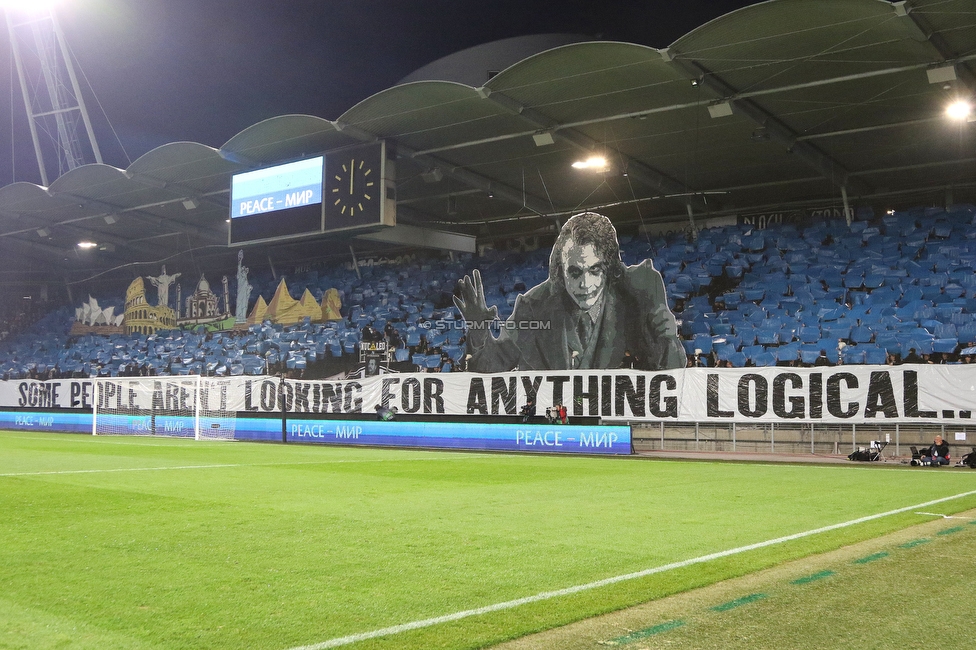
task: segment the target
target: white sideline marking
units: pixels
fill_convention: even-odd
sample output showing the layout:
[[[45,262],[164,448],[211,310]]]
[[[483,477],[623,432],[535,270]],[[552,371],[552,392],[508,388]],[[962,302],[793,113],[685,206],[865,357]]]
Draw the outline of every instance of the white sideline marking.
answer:
[[[968,517],[952,516],[941,513],[937,513],[923,512],[919,511],[914,514],[940,517],[946,519],[955,519],[972,520],[972,517]]]
[[[844,522],[760,542],[656,567],[557,590],[543,592],[530,596],[454,613],[332,639],[311,645],[294,647],[288,650],[325,650],[379,637],[387,636],[479,615],[514,608],[523,605],[577,593],[630,580],[685,567],[827,532],[961,498],[976,495],[976,489],[966,492],[877,514],[862,517]]]

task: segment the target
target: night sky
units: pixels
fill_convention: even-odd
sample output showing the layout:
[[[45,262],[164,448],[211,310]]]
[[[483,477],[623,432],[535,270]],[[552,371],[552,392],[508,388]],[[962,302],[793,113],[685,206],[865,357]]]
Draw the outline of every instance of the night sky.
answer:
[[[239,131],[265,118],[301,112],[333,120],[363,99],[390,86],[418,68],[457,51],[502,38],[543,33],[572,33],[663,48],[697,26],[751,2],[744,0],[642,0],[318,0],[63,0],[56,12],[67,41],[93,90],[83,91],[105,162],[123,168],[150,149],[169,142],[188,140],[219,147]],[[16,181],[40,182],[22,100],[13,74],[8,37],[4,28],[0,91],[0,186]],[[109,121],[126,149],[124,154],[109,126]]]

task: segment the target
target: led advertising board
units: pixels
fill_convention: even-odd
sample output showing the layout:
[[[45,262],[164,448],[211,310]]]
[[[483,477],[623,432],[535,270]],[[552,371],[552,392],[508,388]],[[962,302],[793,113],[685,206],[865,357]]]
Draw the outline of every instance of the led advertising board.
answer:
[[[287,441],[326,444],[438,448],[580,454],[612,454],[626,455],[632,453],[630,428],[626,426],[592,426],[488,423],[325,420],[288,420],[286,424]]]

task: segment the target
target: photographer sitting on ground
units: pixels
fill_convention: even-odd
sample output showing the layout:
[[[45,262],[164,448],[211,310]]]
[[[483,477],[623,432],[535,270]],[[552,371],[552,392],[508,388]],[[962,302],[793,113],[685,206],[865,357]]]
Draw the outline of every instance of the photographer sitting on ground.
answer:
[[[933,445],[921,451],[920,465],[949,465],[950,459],[949,448],[948,444],[944,441],[941,435],[936,435],[934,441]]]

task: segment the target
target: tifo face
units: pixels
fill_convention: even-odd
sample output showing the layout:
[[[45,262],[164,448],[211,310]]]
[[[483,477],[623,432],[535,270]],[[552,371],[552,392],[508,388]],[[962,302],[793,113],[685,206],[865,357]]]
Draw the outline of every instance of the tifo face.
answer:
[[[577,305],[582,309],[589,309],[595,305],[602,296],[606,283],[606,268],[604,262],[599,256],[593,244],[578,245],[571,241],[566,244],[562,259],[565,282],[567,291]]]

